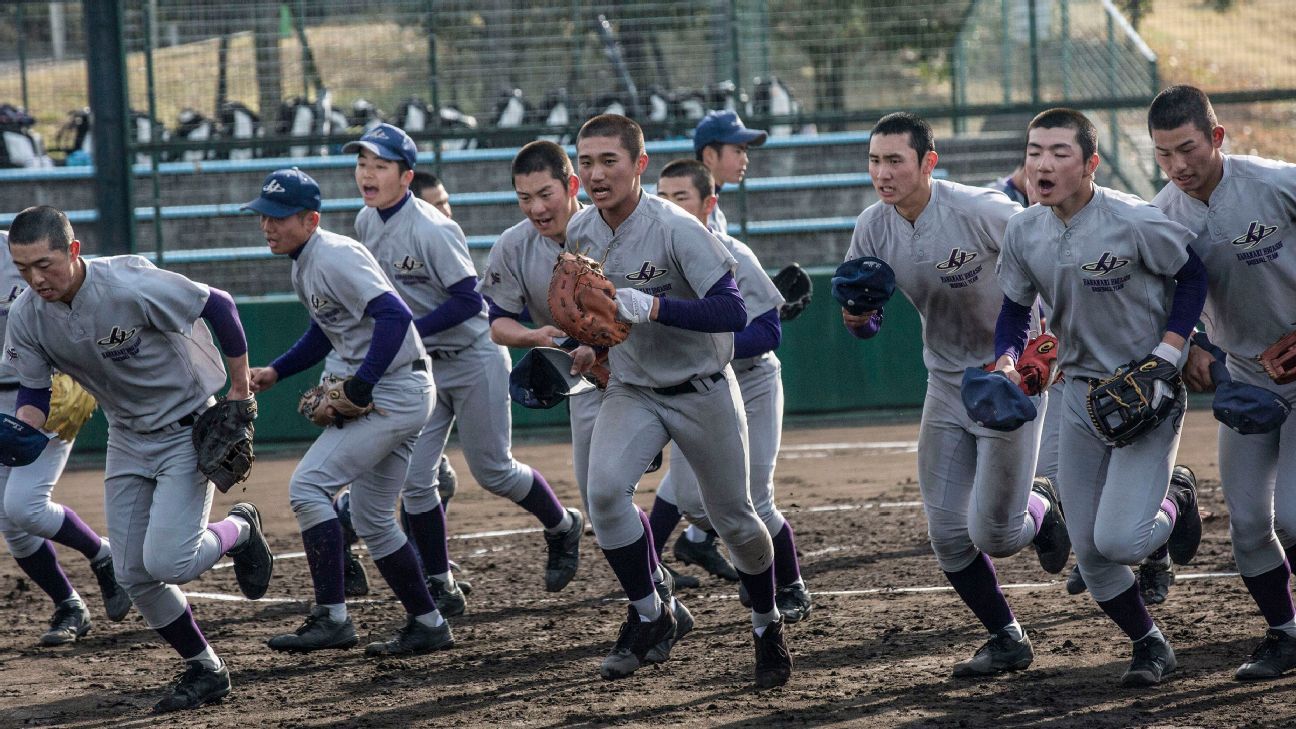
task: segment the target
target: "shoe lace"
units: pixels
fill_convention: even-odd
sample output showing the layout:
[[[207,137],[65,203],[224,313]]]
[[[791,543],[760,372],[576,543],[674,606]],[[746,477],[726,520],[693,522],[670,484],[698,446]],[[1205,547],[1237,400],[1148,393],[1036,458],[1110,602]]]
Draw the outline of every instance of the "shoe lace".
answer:
[[[67,628],[71,628],[74,621],[78,613],[76,604],[62,604],[57,607],[50,621],[50,628],[54,630]]]
[[[1265,636],[1253,652],[1251,656],[1251,662],[1257,662],[1265,660],[1278,655],[1281,653],[1281,636],[1271,630],[1266,632]]]
[[[172,687],[173,693],[178,693],[189,694],[195,692],[197,680],[204,670],[203,665],[196,663],[190,663],[182,673],[176,679]]]
[[[764,665],[783,661],[790,658],[790,654],[784,641],[776,640],[771,628],[757,640],[758,663]]]
[[[316,624],[323,620],[325,616],[321,614],[316,614],[312,613],[306,617],[304,623],[294,632],[299,636],[303,635],[313,629]]]
[[[547,559],[546,566],[547,570],[558,570],[563,568],[563,563],[566,558],[564,551],[564,543],[569,532],[561,532],[554,534],[546,532],[544,535],[546,542]]]

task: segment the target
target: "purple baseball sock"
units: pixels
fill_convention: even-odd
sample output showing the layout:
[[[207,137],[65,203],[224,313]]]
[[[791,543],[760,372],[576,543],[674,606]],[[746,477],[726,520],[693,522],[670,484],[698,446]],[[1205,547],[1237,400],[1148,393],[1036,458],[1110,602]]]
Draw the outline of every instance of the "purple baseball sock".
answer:
[[[786,586],[791,585],[801,579],[794,534],[791,524],[785,521],[783,528],[772,539],[774,551],[774,563],[776,582],[777,586]]]
[[[741,582],[746,588],[752,604],[751,609],[754,613],[767,613],[773,610],[775,606],[775,585],[774,566],[772,565],[760,573],[754,575],[736,569]]]
[[[412,545],[407,541],[402,547],[391,554],[375,560],[375,564],[404,607],[408,614],[416,616],[423,615],[437,610],[423,578],[417,556]]]
[[[15,558],[19,567],[57,604],[71,596],[74,590],[59,563],[52,543],[47,538],[36,552],[25,557]]]
[[[654,501],[649,517],[649,531],[653,540],[656,555],[660,557],[661,551],[681,518],[681,514],[677,506],[657,495]]]
[[[651,576],[653,569],[651,554],[650,537],[646,531],[641,537],[629,545],[613,549],[602,549],[629,600],[633,601],[645,598],[653,593],[654,588]]]
[[[1152,630],[1154,623],[1144,604],[1137,579],[1129,588],[1111,600],[1097,602],[1100,607],[1132,641],[1140,640]]]
[[[656,546],[648,515],[640,508],[636,507],[642,525],[649,545],[649,562],[651,571],[655,572],[660,564],[660,549]]]
[[[1014,621],[1015,617],[1004,596],[997,580],[997,575],[992,562],[984,553],[978,552],[977,556],[969,566],[957,572],[943,572],[956,592],[990,633],[1003,629]]]
[[[64,506],[64,517],[59,529],[50,539],[55,542],[69,547],[81,553],[88,559],[93,560],[97,555],[101,546],[101,539],[71,508]]]
[[[533,482],[529,491],[524,498],[517,503],[526,510],[537,518],[545,529],[552,529],[561,523],[565,514],[564,508],[541,473],[533,469]]]
[[[182,659],[191,658],[206,650],[208,643],[193,617],[191,607],[186,605],[185,612],[165,626],[156,629],[159,634],[173,647]]]
[[[1048,510],[1052,505],[1046,505],[1044,499],[1038,494],[1033,491],[1029,494],[1027,509],[1035,527],[1035,533],[1038,534]]]
[[[1160,510],[1166,513],[1173,528],[1177,521],[1178,511],[1178,506],[1172,498],[1164,498]]]
[[[1296,564],[1296,546],[1291,547],[1284,547],[1284,551],[1286,555],[1288,565]]]
[[[1291,573],[1288,564],[1284,562],[1274,569],[1252,577],[1242,576],[1243,581],[1259,608],[1269,626],[1282,625],[1291,621],[1296,617],[1296,611],[1293,607],[1293,600],[1288,584]]]
[[[427,573],[433,575],[443,574],[449,571],[448,544],[444,505],[438,504],[436,508],[430,511],[418,514],[408,513],[411,536],[417,549],[418,555]]]
[[[302,534],[304,547],[314,587],[316,604],[321,605],[345,604],[344,581],[344,549],[341,523],[336,519],[331,519],[306,530]]]
[[[206,528],[216,536],[221,547],[222,554],[228,553],[235,545],[239,531],[238,527],[231,519],[227,518],[216,522],[209,523]]]

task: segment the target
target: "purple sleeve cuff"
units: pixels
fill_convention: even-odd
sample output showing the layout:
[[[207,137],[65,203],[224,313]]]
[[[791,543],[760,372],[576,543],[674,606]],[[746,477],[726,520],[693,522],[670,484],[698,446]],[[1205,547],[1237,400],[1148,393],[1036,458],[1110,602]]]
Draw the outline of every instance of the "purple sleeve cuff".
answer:
[[[739,332],[746,326],[746,307],[732,274],[726,272],[707,292],[704,298],[693,300],[688,300],[659,297],[657,322],[669,326],[708,333]]]
[[[386,292],[370,300],[364,312],[374,320],[374,329],[369,349],[355,377],[371,384],[376,383],[390,366],[402,346],[408,327],[412,320],[412,313],[406,304],[392,292]]]
[[[1193,249],[1188,247],[1189,258],[1175,275],[1176,286],[1168,319],[1166,329],[1186,338],[1190,336],[1200,317],[1208,291],[1208,275],[1205,266]]]
[[[484,297],[488,311],[488,318],[490,323],[499,318],[509,318],[519,320],[521,315],[507,310],[500,307],[492,300],[488,297]]]
[[[477,280],[475,276],[469,276],[448,287],[451,297],[424,316],[414,321],[420,337],[427,337],[449,329],[466,321],[479,313],[483,304],[482,296],[475,290]]]
[[[847,327],[848,331],[855,337],[861,339],[868,339],[873,337],[879,332],[883,322],[884,313],[884,309],[879,309],[872,314],[867,324],[860,327]]]
[[[15,413],[19,409],[25,405],[31,405],[38,409],[48,417],[50,411],[50,407],[52,391],[51,388],[45,388],[35,389],[20,385],[16,397]]]
[[[774,350],[778,348],[781,342],[781,326],[778,315],[778,309],[775,308],[756,318],[741,331],[735,334],[735,359],[741,359],[755,357]]]
[[[1009,354],[1015,360],[1019,357],[1027,342],[1029,333],[1031,307],[1022,305],[1005,296],[996,323],[994,338],[996,361],[1005,354]]]
[[[247,353],[247,341],[234,301],[228,293],[218,288],[210,287],[207,301],[200,315],[210,325],[214,335],[226,357],[239,357]]]
[[[312,321],[308,328],[292,347],[272,362],[270,366],[274,368],[278,374],[279,379],[284,379],[310,368],[325,358],[332,349],[332,344],[316,323]]]

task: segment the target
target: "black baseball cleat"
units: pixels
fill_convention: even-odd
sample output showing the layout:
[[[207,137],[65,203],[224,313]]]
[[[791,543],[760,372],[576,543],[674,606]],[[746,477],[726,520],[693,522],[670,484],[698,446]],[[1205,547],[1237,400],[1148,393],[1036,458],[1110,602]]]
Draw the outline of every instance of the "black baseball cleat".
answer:
[[[347,649],[356,645],[358,641],[354,625],[349,616],[341,621],[331,619],[327,608],[323,606],[314,606],[302,626],[292,633],[278,635],[269,639],[267,644],[271,649],[289,652],[307,652],[325,649]]]
[[[668,572],[673,580],[676,589],[691,589],[698,588],[702,585],[699,579],[691,575],[681,573],[662,563],[661,565],[662,569]]]
[[[1035,477],[1031,490],[1049,502],[1049,507],[1044,515],[1038,531],[1032,543],[1036,551],[1041,567],[1050,574],[1060,573],[1065,567],[1071,551],[1071,543],[1067,530],[1060,499],[1051,481],[1046,476]]]
[[[440,580],[434,577],[428,577],[426,583],[429,591],[438,610],[444,618],[455,617],[464,614],[466,607],[466,597],[464,591],[459,583],[451,583],[449,587]]]
[[[370,642],[365,649],[365,656],[389,656],[421,654],[453,648],[455,643],[449,622],[443,621],[438,627],[429,627],[419,622],[415,616],[409,616],[405,625],[400,628],[391,640]]]
[[[241,592],[250,600],[261,599],[267,590],[273,574],[273,556],[262,530],[260,516],[256,506],[247,502],[240,502],[230,508],[228,515],[238,517],[249,523],[249,533],[243,544],[230,549],[227,553],[233,560],[235,575]]]
[[[125,618],[131,607],[131,599],[115,578],[115,572],[111,556],[109,555],[100,560],[91,562],[90,566],[99,586],[104,604],[107,617],[114,622],[119,622]]]
[[[443,455],[438,465],[437,484],[437,490],[444,510],[448,510],[448,504],[457,491],[457,473],[449,462],[447,457]]]
[[[1077,563],[1073,568],[1066,581],[1065,586],[1067,593],[1071,595],[1078,595],[1083,593],[1087,590],[1087,586],[1083,577]]]
[[[1296,666],[1296,639],[1281,630],[1269,629],[1260,643],[1253,652],[1249,660],[1236,671],[1235,676],[1236,680],[1262,680],[1276,678],[1288,670]]]
[[[1178,515],[1167,544],[1170,558],[1176,565],[1188,565],[1197,553],[1201,540],[1202,526],[1197,497],[1197,481],[1194,473],[1186,466],[1176,465],[1173,469],[1169,489],[1169,495],[1175,502],[1178,509]]]
[[[200,663],[194,661],[188,663],[187,667],[170,687],[170,693],[153,706],[154,713],[164,713],[180,710],[197,708],[203,705],[218,701],[230,693],[231,685],[228,669],[224,663],[217,669],[206,668]]]
[[[811,612],[812,608],[811,595],[802,581],[788,585],[776,588],[775,601],[776,605],[785,622],[789,624],[795,624],[807,618]]]
[[[1166,676],[1174,671],[1177,665],[1173,649],[1165,638],[1157,635],[1151,635],[1133,643],[1133,656],[1130,666],[1121,679],[1121,685],[1128,687],[1143,687],[1156,685]]]
[[[1170,588],[1175,583],[1175,575],[1171,567],[1169,559],[1158,560],[1149,558],[1139,565],[1137,576],[1141,594],[1146,604],[1162,604],[1167,599]]]
[[[585,521],[581,512],[573,508],[565,509],[572,517],[572,525],[567,531],[556,534],[544,533],[547,544],[548,556],[545,573],[545,589],[549,592],[560,591],[568,585],[574,577],[579,566],[580,548],[580,541],[583,534]]]
[[[674,614],[668,605],[664,605],[659,617],[652,621],[641,621],[638,613],[633,605],[629,605],[627,619],[620,627],[617,639],[612,651],[602,662],[599,673],[606,681],[627,677],[647,662],[647,655],[651,649],[666,640],[675,639],[677,626]]]
[[[645,654],[644,663],[649,664],[658,664],[666,662],[673,647],[689,633],[693,630],[695,623],[693,616],[687,608],[677,597],[667,601],[663,604],[672,606],[671,611],[675,617],[676,626],[673,635],[654,646]]]
[[[367,595],[370,588],[366,570],[356,554],[347,547],[344,551],[345,556],[344,569],[344,594],[348,597],[358,597]]]
[[[958,678],[983,677],[1000,673],[1024,670],[1032,664],[1034,656],[1032,644],[1024,631],[1021,639],[1017,640],[1005,630],[1000,630],[991,634],[990,638],[977,650],[973,657],[965,661],[955,664],[951,675]]]
[[[686,535],[681,533],[674,543],[673,552],[676,559],[686,565],[695,565],[702,568],[712,575],[730,582],[737,582],[739,578],[735,568],[719,551],[716,537],[709,534],[703,542],[694,542],[688,539]]]
[[[789,680],[793,666],[793,660],[785,640],[784,621],[780,619],[766,627],[763,635],[753,633],[755,652],[755,681],[757,688],[765,689],[784,685]]]
[[[91,616],[83,601],[75,598],[68,598],[57,605],[49,623],[50,629],[41,636],[40,643],[45,646],[57,646],[74,642],[88,633],[92,626]]]

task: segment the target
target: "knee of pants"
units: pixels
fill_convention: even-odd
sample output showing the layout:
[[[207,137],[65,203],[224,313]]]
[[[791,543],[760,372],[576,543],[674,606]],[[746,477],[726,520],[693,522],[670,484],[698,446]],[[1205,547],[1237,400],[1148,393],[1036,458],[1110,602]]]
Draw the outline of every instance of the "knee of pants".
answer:
[[[470,462],[469,470],[475,480],[487,491],[497,496],[518,502],[527,496],[533,481],[533,476],[530,468],[512,459],[507,465],[476,465]]]
[[[36,503],[26,498],[16,490],[8,490],[5,495],[4,509],[6,517],[17,527],[24,531],[47,538],[55,534],[61,524],[53,524],[56,518],[61,521],[61,507],[57,514],[51,513],[51,504],[47,501]]]
[[[433,510],[442,502],[437,488],[429,484],[413,484],[407,481],[401,492],[401,501],[407,513],[414,514],[423,514]]]
[[[46,539],[15,528],[5,528],[0,531],[12,556],[16,559],[27,557],[35,553],[43,544]]]
[[[1274,528],[1280,541],[1285,547],[1296,547],[1296,504],[1286,504],[1282,502],[1294,500],[1288,499],[1279,500],[1275,498]]]
[[[290,485],[289,492],[290,505],[299,526],[299,530],[303,532],[317,525],[338,517],[330,495],[321,488],[295,482]]]
[[[401,548],[407,541],[406,536],[397,523],[394,508],[372,508],[362,502],[358,504],[353,493],[352,500],[352,513],[353,525],[357,533],[364,541],[372,558],[377,559],[390,555]]]
[[[938,535],[929,530],[929,536],[934,554],[942,570],[948,572],[957,572],[967,567],[976,557],[979,550],[966,531],[958,532],[950,532]]]
[[[773,548],[771,536],[765,526],[754,514],[740,518],[724,518],[713,521],[717,532],[728,548],[733,563],[736,569],[747,574],[758,574],[773,565]]]
[[[970,541],[980,550],[992,558],[1007,558],[1019,551],[1021,545],[1018,540],[1022,529],[1022,522],[1018,519],[1010,523],[994,522],[974,518],[969,525],[968,533]]]
[[[1282,558],[1282,548],[1268,524],[1267,520],[1257,520],[1249,525],[1246,520],[1231,519],[1237,515],[1231,514],[1230,535],[1236,563],[1244,575],[1254,575],[1277,566],[1277,561]]]
[[[715,528],[708,517],[704,513],[699,515],[689,514],[683,514],[684,518],[689,522],[689,524],[707,532],[714,532]]]
[[[163,583],[175,585],[181,585],[193,580],[201,574],[201,570],[196,569],[195,561],[198,555],[196,550],[184,560],[177,560],[172,550],[163,550],[158,553],[145,553],[144,558],[144,569],[153,580]]]
[[[1136,578],[1129,566],[1111,561],[1096,551],[1076,554],[1076,560],[1087,587],[1094,600],[1100,602],[1111,600],[1130,587]]]
[[[1121,565],[1130,565],[1137,564],[1143,560],[1151,550],[1145,541],[1132,539],[1128,534],[1095,533],[1095,548],[1106,560]]]
[[[606,549],[614,549],[626,546],[635,542],[643,532],[642,524],[630,493],[621,489],[614,490],[592,490],[589,494],[589,508],[590,520],[601,548]]]

